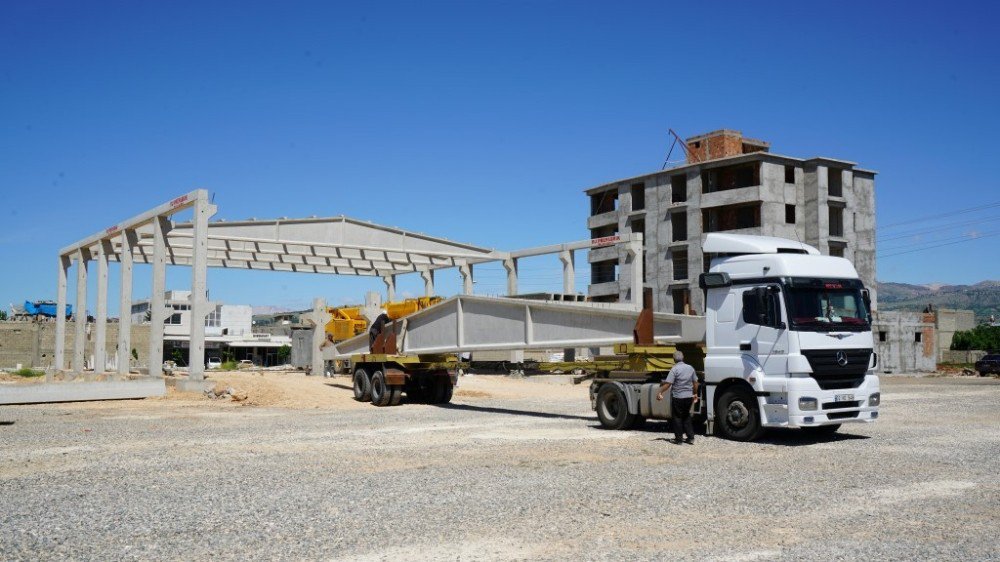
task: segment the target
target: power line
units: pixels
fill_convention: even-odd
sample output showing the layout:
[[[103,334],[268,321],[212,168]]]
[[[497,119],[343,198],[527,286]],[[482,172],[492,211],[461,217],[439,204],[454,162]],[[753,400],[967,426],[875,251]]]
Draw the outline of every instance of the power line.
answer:
[[[878,256],[878,259],[883,259],[932,249],[982,239],[1000,235],[1000,231],[995,231],[991,233],[967,237],[960,240],[939,244],[919,248]]]
[[[898,226],[924,221],[936,220],[942,218],[988,209],[1000,207],[1000,201],[988,204],[942,213],[935,214],[903,221],[883,226],[878,228],[885,229],[894,228]]]
[[[889,241],[936,232],[944,231],[961,226],[966,226],[974,224],[978,224],[991,222],[1000,219],[1000,215],[996,215],[990,217],[974,219],[950,223],[932,228],[908,230],[892,236],[880,238],[876,239],[879,242]]]
[[[974,239],[978,237],[995,233],[1000,233],[1000,229],[991,231],[966,233],[960,235],[947,237],[934,240],[921,240],[900,244],[883,247],[879,250],[893,252],[897,250],[924,246],[929,244],[933,244],[955,240]]]

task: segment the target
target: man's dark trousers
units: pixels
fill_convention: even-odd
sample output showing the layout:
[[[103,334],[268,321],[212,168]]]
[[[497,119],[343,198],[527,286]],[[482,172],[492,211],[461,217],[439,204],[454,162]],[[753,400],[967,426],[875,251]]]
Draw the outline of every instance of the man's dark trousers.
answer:
[[[689,439],[694,439],[694,431],[690,412],[693,401],[693,397],[683,398],[672,397],[671,412],[675,436],[675,439],[679,441],[682,439],[682,429]]]

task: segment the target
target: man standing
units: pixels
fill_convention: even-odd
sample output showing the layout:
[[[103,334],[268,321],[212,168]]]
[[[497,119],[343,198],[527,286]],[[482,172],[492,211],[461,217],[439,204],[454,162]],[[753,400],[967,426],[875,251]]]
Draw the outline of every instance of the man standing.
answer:
[[[688,438],[683,442],[694,444],[694,434],[690,411],[693,403],[698,401],[699,382],[694,368],[683,361],[685,355],[680,351],[676,351],[674,355],[675,365],[664,380],[656,396],[656,400],[662,400],[665,392],[669,389],[671,393],[671,413],[675,436],[674,444],[680,444],[682,440],[682,429]]]

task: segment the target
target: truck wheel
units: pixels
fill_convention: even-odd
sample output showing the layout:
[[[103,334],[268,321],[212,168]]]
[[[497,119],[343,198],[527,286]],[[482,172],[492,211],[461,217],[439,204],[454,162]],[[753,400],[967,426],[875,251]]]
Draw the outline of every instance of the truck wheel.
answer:
[[[449,381],[444,379],[442,377],[438,377],[433,379],[429,386],[429,403],[434,404],[438,404],[449,403],[453,395],[453,388]]]
[[[371,400],[371,382],[365,370],[359,367],[354,373],[353,386],[355,400],[359,401],[366,402]]]
[[[835,425],[813,426],[800,428],[807,433],[815,435],[831,435],[837,432],[841,426],[841,424],[833,424]]]
[[[727,390],[720,396],[716,413],[716,422],[718,429],[722,436],[728,439],[738,441],[751,441],[757,438],[762,430],[760,419],[759,406],[753,393],[743,388],[735,387]]]
[[[391,391],[390,406],[396,406],[400,404],[402,400],[402,386],[398,385],[390,387]]]
[[[626,397],[621,388],[614,384],[605,384],[600,389],[597,396],[597,413],[602,426],[607,429],[618,430],[631,428],[636,416],[628,412],[628,405]]]
[[[385,376],[382,370],[377,370],[372,374],[371,385],[371,398],[373,405],[381,407],[390,405],[392,393],[385,381]]]
[[[639,429],[645,426],[647,419],[646,417],[640,416],[636,415],[638,416],[634,416],[634,419],[629,429]]]

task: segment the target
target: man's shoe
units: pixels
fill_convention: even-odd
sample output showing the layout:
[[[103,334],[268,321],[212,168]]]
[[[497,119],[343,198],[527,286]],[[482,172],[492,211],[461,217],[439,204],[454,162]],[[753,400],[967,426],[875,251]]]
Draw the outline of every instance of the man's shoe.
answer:
[[[685,439],[684,442],[685,443],[693,445],[694,443],[694,439],[692,438],[687,438],[689,439]]]
[[[680,445],[682,442],[682,440],[678,438],[675,438],[672,442],[673,444]]]

